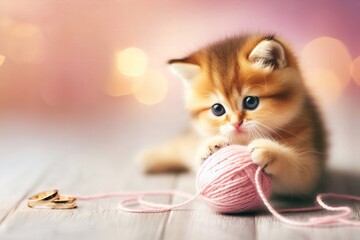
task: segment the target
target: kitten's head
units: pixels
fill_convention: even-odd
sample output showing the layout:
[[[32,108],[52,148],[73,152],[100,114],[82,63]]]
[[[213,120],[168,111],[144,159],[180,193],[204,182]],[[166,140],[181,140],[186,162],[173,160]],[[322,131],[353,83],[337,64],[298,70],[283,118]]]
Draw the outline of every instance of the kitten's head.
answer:
[[[304,88],[295,57],[286,45],[276,37],[261,35],[245,35],[224,40],[201,49],[182,59],[174,59],[169,61],[172,71],[184,81],[186,88],[185,100],[187,109],[191,112],[195,128],[204,135],[225,135],[245,143],[250,138],[265,137],[264,134],[273,134],[287,125],[299,112],[303,102]]]

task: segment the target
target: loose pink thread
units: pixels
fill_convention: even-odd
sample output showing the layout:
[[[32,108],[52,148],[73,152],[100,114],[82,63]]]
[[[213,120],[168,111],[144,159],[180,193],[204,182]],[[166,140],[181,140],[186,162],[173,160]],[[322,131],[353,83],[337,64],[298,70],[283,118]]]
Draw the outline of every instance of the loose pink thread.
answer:
[[[360,222],[358,221],[349,220],[348,218],[352,211],[348,206],[340,206],[336,207],[330,206],[323,202],[323,198],[328,197],[332,197],[340,199],[355,200],[360,201],[360,197],[353,196],[349,195],[330,193],[319,194],[316,199],[318,203],[322,208],[318,207],[300,208],[292,208],[279,210],[275,210],[265,196],[259,182],[259,173],[262,169],[258,167],[255,178],[256,182],[256,186],[258,193],[267,209],[278,219],[283,222],[291,225],[300,226],[317,226],[326,224],[341,223],[351,226],[360,226]],[[80,200],[91,200],[118,197],[127,197],[127,198],[119,202],[118,209],[126,212],[135,213],[156,213],[165,212],[184,206],[198,198],[200,194],[200,192],[195,195],[191,196],[188,194],[183,192],[172,190],[168,190],[164,191],[155,191],[133,192],[117,192],[106,194],[102,194],[90,196],[76,196]],[[342,213],[325,217],[311,218],[308,222],[295,221],[281,215],[279,212],[299,212],[320,210],[325,209],[331,211],[341,211]],[[174,196],[183,197],[188,199],[178,204],[159,204],[143,200],[144,197],[155,196],[169,196]],[[145,209],[137,209],[126,207],[125,204],[137,203],[150,208]]]
[[[267,182],[270,178],[263,173],[261,168],[251,163],[250,153],[240,146],[230,146],[224,149],[222,149],[208,159],[204,164],[198,175],[198,194],[192,195],[177,190],[157,191],[127,192],[117,192],[106,194],[87,196],[76,196],[80,200],[87,200],[117,197],[127,197],[119,202],[118,209],[128,212],[135,213],[156,213],[169,211],[183,206],[193,201],[200,196],[210,206],[222,213],[236,212],[250,210],[254,210],[260,207],[259,201],[278,219],[285,223],[296,226],[316,226],[334,224],[339,223],[350,226],[360,226],[360,221],[349,220],[352,211],[350,207],[344,206],[329,206],[322,200],[327,197],[360,201],[360,197],[348,195],[329,193],[319,194],[316,199],[319,206],[304,208],[295,208],[275,210],[267,199],[270,193],[269,181]],[[307,221],[296,221],[283,216],[279,212],[295,212],[321,210],[322,209],[339,213],[327,216],[311,218]],[[187,199],[179,204],[159,204],[143,199],[150,196],[175,196]],[[238,189],[247,193],[258,194],[259,198],[255,198],[249,194],[242,194],[242,196],[249,198],[246,202],[239,198],[237,191]],[[147,208],[131,208],[127,206],[133,204],[139,204]],[[244,179],[241,175],[244,171],[248,175],[247,184],[244,185]],[[248,184],[254,179],[254,184]],[[215,156],[217,161],[212,161]],[[242,165],[239,167],[239,160]],[[226,185],[222,184],[226,181]]]

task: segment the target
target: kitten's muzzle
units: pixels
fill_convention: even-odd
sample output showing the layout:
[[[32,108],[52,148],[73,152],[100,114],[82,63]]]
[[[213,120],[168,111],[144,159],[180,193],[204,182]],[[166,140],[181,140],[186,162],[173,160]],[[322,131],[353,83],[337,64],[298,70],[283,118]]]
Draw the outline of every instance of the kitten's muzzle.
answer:
[[[240,121],[232,124],[234,128],[238,131],[241,131],[241,128],[243,121]]]

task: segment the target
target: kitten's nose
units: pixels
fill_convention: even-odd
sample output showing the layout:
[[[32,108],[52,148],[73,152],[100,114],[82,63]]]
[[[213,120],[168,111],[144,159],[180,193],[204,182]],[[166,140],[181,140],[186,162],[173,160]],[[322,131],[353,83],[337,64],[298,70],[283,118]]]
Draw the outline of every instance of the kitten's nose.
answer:
[[[240,130],[240,128],[242,124],[243,121],[240,121],[233,124],[233,125],[235,129]]]

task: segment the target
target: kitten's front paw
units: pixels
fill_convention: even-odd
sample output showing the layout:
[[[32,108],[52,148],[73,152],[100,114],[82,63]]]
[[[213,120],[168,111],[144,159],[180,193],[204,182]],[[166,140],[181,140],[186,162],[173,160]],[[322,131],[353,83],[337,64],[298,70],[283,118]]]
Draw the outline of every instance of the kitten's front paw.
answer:
[[[215,137],[211,138],[201,145],[197,153],[197,160],[200,164],[203,162],[214,153],[224,147],[230,145],[229,141],[226,137],[222,137],[218,136],[219,137]]]
[[[281,150],[281,146],[276,142],[268,139],[257,139],[253,141],[248,145],[248,148],[251,152],[251,156],[254,163],[263,168],[266,173],[271,174],[277,174],[279,171],[280,166],[279,163],[279,155]]]

